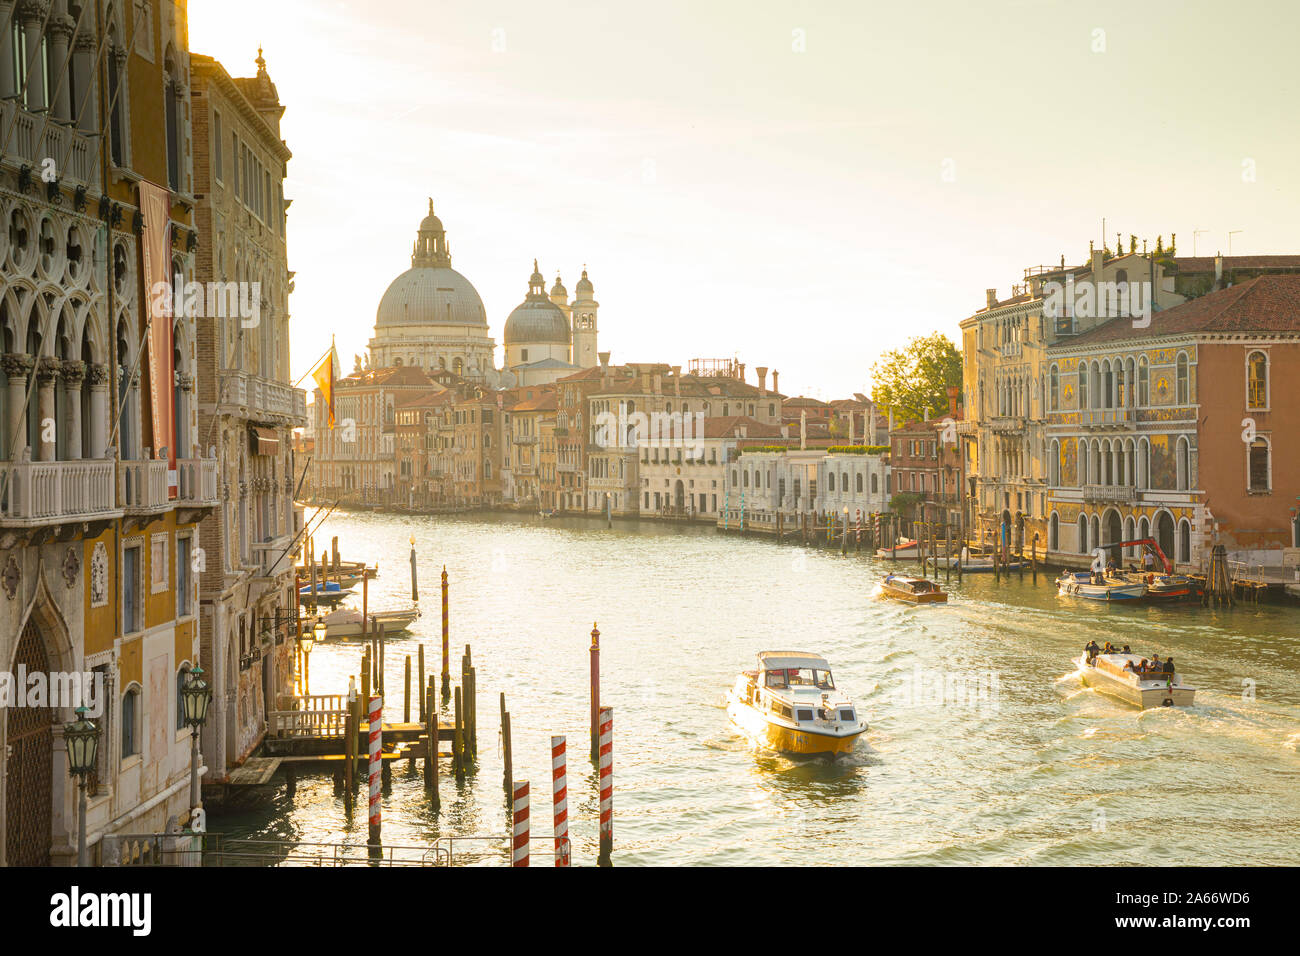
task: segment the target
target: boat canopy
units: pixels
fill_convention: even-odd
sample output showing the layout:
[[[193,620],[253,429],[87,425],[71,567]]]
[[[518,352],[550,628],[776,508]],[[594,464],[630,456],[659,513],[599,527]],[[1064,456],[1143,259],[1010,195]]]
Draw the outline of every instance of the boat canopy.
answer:
[[[809,653],[793,651],[768,651],[759,653],[758,657],[761,670],[768,671],[804,668],[822,670],[830,670],[830,666],[827,660],[818,655]]]

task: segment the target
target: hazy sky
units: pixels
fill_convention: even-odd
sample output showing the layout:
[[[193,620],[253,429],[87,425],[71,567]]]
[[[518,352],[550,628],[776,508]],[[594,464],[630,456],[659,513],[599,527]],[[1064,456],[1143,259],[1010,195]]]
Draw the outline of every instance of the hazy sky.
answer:
[[[1082,261],[1105,216],[1107,239],[1177,234],[1179,254],[1209,254],[1229,248],[1236,254],[1300,253],[1299,3],[1013,0],[926,2],[627,2],[190,0],[190,49],[219,58],[232,75],[252,75],[259,41],[286,110],[281,130],[294,154],[288,178],[293,368],[302,375],[335,336],[346,366],[368,341],[382,291],[405,268],[430,195],[447,230],[454,265],[480,291],[499,347],[505,317],[523,299],[535,256],[550,285],[558,269],[571,294],[585,262],[600,302],[600,346],[618,362],[730,357],[780,370],[782,391],[831,398],[869,389],[868,371],[878,352],[937,329],[956,339],[958,322],[983,305],[985,287],[1005,295],[1029,264]]]

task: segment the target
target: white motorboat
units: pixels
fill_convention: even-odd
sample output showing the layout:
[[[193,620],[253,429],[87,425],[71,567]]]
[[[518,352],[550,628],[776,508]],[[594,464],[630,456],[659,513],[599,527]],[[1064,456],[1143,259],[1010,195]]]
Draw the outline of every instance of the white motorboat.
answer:
[[[1162,706],[1192,706],[1195,688],[1184,683],[1179,672],[1139,673],[1135,670],[1144,659],[1139,655],[1119,653],[1100,654],[1092,658],[1085,652],[1076,661],[1083,683],[1100,692],[1145,709]]]
[[[318,619],[326,625],[325,639],[356,637],[361,635],[362,614],[358,609],[342,608],[323,615]],[[408,629],[411,624],[419,615],[419,608],[379,611],[369,612],[370,622],[367,633],[377,633],[379,624],[383,625],[386,634],[391,634]],[[314,627],[315,621],[306,625],[309,629]]]

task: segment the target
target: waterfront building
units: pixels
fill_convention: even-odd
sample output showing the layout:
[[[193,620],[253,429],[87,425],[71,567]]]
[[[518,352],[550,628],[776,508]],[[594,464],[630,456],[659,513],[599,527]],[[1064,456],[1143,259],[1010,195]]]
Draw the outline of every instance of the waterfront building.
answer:
[[[892,503],[897,507],[891,508],[912,520],[946,523],[956,528],[960,524],[962,460],[954,428],[949,439],[946,434],[947,426],[944,420],[910,421],[890,432],[890,468],[893,486]],[[960,414],[950,412],[949,418],[960,420]],[[956,386],[950,398],[955,401]]]
[[[441,387],[421,367],[408,365],[358,371],[337,380],[334,391],[335,423],[330,427],[328,414],[315,415],[315,444],[317,456],[310,479],[315,496],[322,499],[369,503],[395,501],[397,472],[396,455],[396,404],[399,397],[441,391]],[[313,394],[313,406],[323,410],[323,397],[318,387]]]
[[[593,392],[605,386],[611,376],[623,377],[623,370],[609,367],[610,352],[600,354],[601,367],[586,369],[558,379],[556,383],[557,412],[554,433],[556,441],[556,509],[562,512],[586,511],[589,506],[584,480],[589,468],[587,416],[588,400]]]
[[[507,443],[502,428],[504,405],[502,393],[473,388],[468,395],[453,403],[454,431],[452,454],[453,495],[457,504],[466,507],[493,507],[503,502],[501,472],[504,450]]]
[[[256,295],[255,314],[202,312],[197,327],[197,384],[199,443],[220,459],[221,507],[204,519],[200,531],[204,561],[199,578],[203,665],[215,692],[202,740],[209,767],[208,783],[219,784],[260,745],[279,696],[293,693],[297,611],[294,564],[303,514],[294,508],[295,470],[292,430],[308,425],[304,391],[290,386],[288,294],[292,278],[288,268],[283,183],[291,153],[279,135],[283,108],[259,50],[256,76],[234,79],[214,58],[191,55],[191,105],[198,244],[195,275],[202,288],[238,286],[241,303]]]
[[[534,386],[550,384],[581,369],[571,361],[573,350],[573,333],[570,327],[571,308],[566,304],[567,293],[558,277],[549,297],[546,292],[543,278],[534,259],[534,271],[530,278],[527,297],[508,316],[504,332],[505,364],[519,386]],[[594,322],[594,304],[591,308],[591,321]]]
[[[511,447],[510,465],[513,482],[513,500],[518,506],[532,509],[542,507],[540,445],[543,423],[549,421],[552,437],[557,406],[553,388],[538,389],[536,397],[519,401],[510,408],[510,426],[509,439]]]
[[[873,445],[831,446],[818,466],[818,487],[824,489],[821,507],[842,516],[846,510],[852,520],[856,521],[860,513],[864,520],[868,515],[890,511],[890,457],[885,451]]]
[[[443,223],[433,212],[433,202],[430,198],[428,214],[419,225],[411,259],[411,268],[394,279],[382,296],[376,313],[375,332],[368,345],[369,365],[375,369],[411,365],[427,370],[444,369],[469,380],[485,383],[494,367],[495,344],[489,333],[486,311],[476,289],[468,279],[451,267],[451,257]]]
[[[1284,425],[1300,415],[1300,391],[1279,385],[1300,373],[1300,275],[1264,275],[1229,288],[1217,290],[1155,315],[1148,328],[1115,321],[1058,342],[1048,349],[1049,550],[1078,559],[1102,545],[1151,536],[1180,568],[1204,568],[1211,544],[1224,543],[1234,560],[1279,571],[1300,540],[1294,504],[1300,491],[1300,453]],[[1128,548],[1123,556],[1131,561],[1141,558],[1138,549]]]
[[[181,283],[195,279],[195,182],[187,95],[191,84],[184,5],[148,0],[107,10],[53,0],[50,6],[0,1],[0,129],[14,133],[0,155],[0,453],[0,655],[8,671],[94,677],[93,717],[100,730],[96,771],[88,780],[86,835],[93,862],[123,833],[155,833],[189,817],[190,735],[180,719],[178,690],[200,657],[198,520],[217,506],[217,463],[202,455],[193,385],[196,375],[195,316],[171,310]],[[77,853],[77,796],[61,734],[78,701],[62,695],[0,707],[0,865],[71,864]],[[40,51],[42,68],[28,71],[22,51]]]
[[[967,527],[972,536],[1004,541],[1012,552],[1028,546],[1035,534],[1041,543],[1048,539],[1047,380],[1047,349],[1060,340],[1076,336],[1102,323],[1145,321],[1126,301],[1112,304],[1097,292],[1133,286],[1146,292],[1151,315],[1184,301],[1166,270],[1169,260],[1134,253],[1108,257],[1103,250],[1093,250],[1087,263],[1073,267],[1035,266],[1024,270],[1024,282],[1013,287],[1011,296],[999,301],[995,288],[986,291],[986,307],[960,322],[962,333],[964,419],[958,426],[966,475]],[[1077,308],[1073,299],[1059,295],[1062,288],[1088,290],[1093,302],[1106,302],[1106,308]]]
[[[720,523],[727,527],[755,527],[775,533],[777,514],[781,515],[784,528],[792,533],[805,518],[812,522],[818,512],[825,510],[825,501],[819,497],[819,474],[828,447],[783,447],[754,443],[737,447],[728,466]]]
[[[552,394],[550,401],[553,407],[549,412],[541,416],[538,423],[539,444],[538,469],[541,508],[548,510],[555,509],[558,498],[557,463],[557,440],[555,435],[556,419],[554,405],[556,400]]]
[[[748,439],[779,439],[785,434],[780,426],[760,422],[747,416],[704,418],[702,434],[686,438],[674,435],[638,438],[639,468],[642,499],[640,507],[642,516],[680,517],[713,521],[717,519],[725,493],[725,480],[727,463],[738,443]]]
[[[397,500],[410,507],[431,505],[433,499],[432,477],[436,428],[433,420],[438,410],[454,400],[454,393],[446,389],[438,391],[418,391],[399,397],[396,404],[395,446],[397,462]]]

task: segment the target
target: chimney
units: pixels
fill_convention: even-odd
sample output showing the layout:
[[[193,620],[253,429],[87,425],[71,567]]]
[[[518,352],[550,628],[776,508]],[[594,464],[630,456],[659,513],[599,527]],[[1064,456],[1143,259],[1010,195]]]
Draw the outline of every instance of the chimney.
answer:
[[[758,379],[758,385],[760,392],[764,395],[766,395],[766,379],[768,368],[766,367],[756,367],[756,372]]]
[[[949,404],[949,414],[955,418],[958,418],[958,411],[957,398],[959,390],[957,386],[950,386],[946,388]]]
[[[1094,283],[1100,281],[1103,266],[1104,250],[1093,248],[1091,250],[1091,267]]]
[[[806,450],[806,433],[807,413],[806,409],[801,409],[800,432],[800,450]]]
[[[673,366],[672,369],[674,381],[674,394],[679,398],[681,394],[681,366]]]
[[[609,383],[609,363],[611,353],[607,351],[598,353],[601,371],[601,384],[602,388],[608,387]]]
[[[738,363],[737,366],[738,371],[737,378],[743,383],[745,379],[745,367],[746,367],[744,363]]]
[[[855,428],[855,422],[856,412],[850,408],[848,414],[848,443],[850,446],[854,444]]]
[[[989,309],[996,307],[997,303],[997,292],[996,288],[986,289],[986,308]]]
[[[779,394],[779,372],[773,369],[772,375],[773,383],[772,388],[773,392]]]
[[[1214,262],[1215,270],[1215,277],[1213,289],[1218,290],[1222,288],[1223,268],[1223,258],[1221,253],[1216,253]]]

